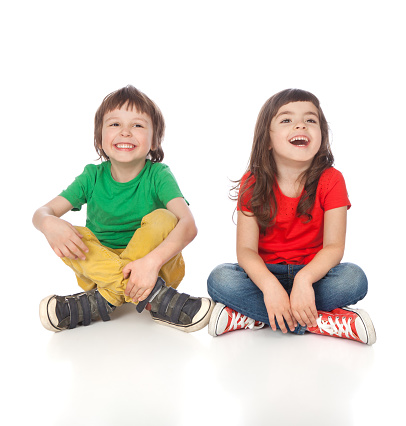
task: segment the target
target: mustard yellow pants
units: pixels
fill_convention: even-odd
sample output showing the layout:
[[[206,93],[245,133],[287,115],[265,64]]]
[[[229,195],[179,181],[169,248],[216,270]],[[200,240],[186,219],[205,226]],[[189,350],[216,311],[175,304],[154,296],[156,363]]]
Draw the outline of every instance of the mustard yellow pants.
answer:
[[[159,245],[169,234],[177,224],[177,217],[165,209],[158,209],[147,215],[143,219],[140,227],[135,233],[125,249],[113,249],[103,246],[93,233],[87,227],[75,227],[83,236],[83,241],[90,251],[86,255],[86,260],[62,258],[63,262],[75,272],[79,286],[86,292],[97,286],[99,293],[112,305],[119,306],[126,302],[132,302],[132,299],[124,294],[128,280],[123,278],[123,268],[130,262],[143,257]],[[168,286],[176,288],[184,277],[185,271],[184,261],[181,252],[162,267],[159,274]]]

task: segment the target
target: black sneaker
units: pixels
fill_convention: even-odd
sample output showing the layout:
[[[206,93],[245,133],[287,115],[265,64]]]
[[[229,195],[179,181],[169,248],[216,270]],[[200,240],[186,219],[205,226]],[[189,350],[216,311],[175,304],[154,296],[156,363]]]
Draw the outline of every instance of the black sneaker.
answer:
[[[137,311],[140,312],[145,308],[150,311],[151,316],[156,322],[187,332],[191,332],[199,330],[206,326],[210,319],[211,313],[214,307],[214,303],[211,299],[191,297],[189,294],[181,293],[171,287],[167,287],[164,281],[159,277],[156,285],[147,299],[137,305]]]
[[[89,291],[67,296],[62,296],[52,295],[43,299],[40,304],[40,319],[43,326],[47,329],[55,332],[68,329],[72,329],[79,325],[87,326],[93,321],[100,318],[104,321],[110,321],[109,314],[114,311],[115,307],[110,305],[100,294],[96,288]]]

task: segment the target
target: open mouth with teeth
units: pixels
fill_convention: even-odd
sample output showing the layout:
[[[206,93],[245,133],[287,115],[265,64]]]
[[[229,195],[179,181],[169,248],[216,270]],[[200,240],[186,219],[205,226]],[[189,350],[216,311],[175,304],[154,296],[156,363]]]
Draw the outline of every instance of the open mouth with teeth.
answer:
[[[304,136],[298,136],[289,140],[290,143],[296,146],[300,147],[304,147],[308,146],[310,142],[308,138]]]
[[[120,150],[131,150],[135,148],[135,145],[127,143],[118,143],[120,144],[116,144],[115,147]]]

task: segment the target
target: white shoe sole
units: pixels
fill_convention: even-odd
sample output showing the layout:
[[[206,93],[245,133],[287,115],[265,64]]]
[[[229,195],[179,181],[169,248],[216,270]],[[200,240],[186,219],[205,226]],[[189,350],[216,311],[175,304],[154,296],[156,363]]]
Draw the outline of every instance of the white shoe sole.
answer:
[[[354,312],[359,316],[363,323],[365,327],[366,333],[366,337],[367,341],[364,343],[368,345],[373,345],[376,341],[376,332],[374,326],[370,317],[368,313],[365,311],[361,309],[350,308],[344,307],[343,310],[348,310],[346,311]]]
[[[42,324],[47,330],[55,332],[62,331],[57,327],[52,324],[58,324],[58,319],[55,312],[56,310],[56,302],[55,295],[50,295],[42,300],[40,303],[39,310],[40,319]]]
[[[210,321],[209,323],[208,332],[211,336],[216,337],[220,334],[216,333],[217,326],[222,311],[225,307],[225,305],[221,303],[216,303],[211,315]]]

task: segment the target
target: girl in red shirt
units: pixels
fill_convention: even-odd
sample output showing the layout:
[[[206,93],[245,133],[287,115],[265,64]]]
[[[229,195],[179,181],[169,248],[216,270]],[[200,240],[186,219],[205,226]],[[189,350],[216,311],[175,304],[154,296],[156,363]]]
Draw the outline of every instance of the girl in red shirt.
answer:
[[[364,310],[348,308],[366,296],[368,283],[364,272],[354,264],[340,262],[344,254],[347,209],[351,207],[343,177],[332,165],[334,160],[329,143],[328,126],[318,99],[311,93],[296,89],[288,89],[274,95],[262,107],[257,120],[248,170],[234,189],[238,189],[237,254],[238,264],[223,264],[214,269],[208,279],[208,292],[216,303],[209,325],[209,333],[214,337],[233,330],[248,328],[262,328],[266,323],[275,331],[278,327],[283,333],[292,332],[303,335],[305,331],[350,339],[371,345],[377,340],[371,318]]]

